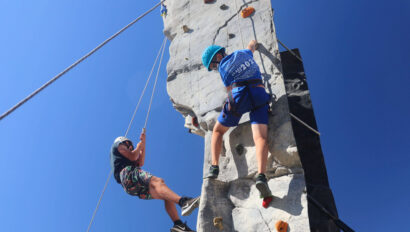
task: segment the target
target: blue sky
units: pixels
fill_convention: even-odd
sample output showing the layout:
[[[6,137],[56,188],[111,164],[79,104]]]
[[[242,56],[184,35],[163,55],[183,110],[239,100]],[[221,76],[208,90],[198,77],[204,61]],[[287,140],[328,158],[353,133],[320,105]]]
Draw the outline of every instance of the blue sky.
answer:
[[[387,228],[401,231],[410,211],[410,196],[409,102],[409,21],[410,5],[408,1],[309,1],[296,0],[292,1],[272,1],[278,38],[289,47],[301,50],[319,130],[330,182],[341,219],[358,231],[383,231]],[[15,112],[0,122],[0,219],[0,231],[85,231],[88,225],[109,171],[109,149],[115,137],[124,134],[139,96],[163,38],[162,32],[163,26],[158,9],[143,19]],[[37,1],[0,1],[0,113],[5,111],[125,25],[154,5],[155,1],[56,1],[41,0]],[[147,155],[145,169],[165,179],[169,186],[179,194],[195,196],[200,194],[202,180],[203,138],[188,133],[181,115],[173,109],[166,91],[166,72],[163,64],[147,130]],[[164,210],[162,201],[142,201],[125,194],[120,186],[111,179],[91,231],[166,231],[171,224]],[[130,136],[136,139],[143,125],[149,96],[149,91],[137,114]],[[195,214],[184,219],[195,228],[196,218]],[[164,63],[170,58],[166,49]]]

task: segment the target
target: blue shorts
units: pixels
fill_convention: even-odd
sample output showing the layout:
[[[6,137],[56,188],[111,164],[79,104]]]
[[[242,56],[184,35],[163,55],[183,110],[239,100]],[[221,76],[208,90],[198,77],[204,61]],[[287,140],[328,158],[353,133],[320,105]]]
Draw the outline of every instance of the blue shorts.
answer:
[[[251,124],[268,124],[268,108],[269,110],[268,102],[270,98],[263,87],[249,87],[243,86],[232,89],[232,95],[235,102],[235,107],[236,113],[232,112],[229,108],[228,98],[217,120],[224,126],[229,127],[237,126],[240,120],[242,115],[247,112],[250,112],[250,118]]]

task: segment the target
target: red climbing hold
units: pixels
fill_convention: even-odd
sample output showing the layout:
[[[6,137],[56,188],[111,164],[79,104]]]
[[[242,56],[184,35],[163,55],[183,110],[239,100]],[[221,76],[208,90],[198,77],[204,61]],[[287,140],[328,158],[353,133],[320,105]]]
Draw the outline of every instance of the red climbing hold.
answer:
[[[199,125],[197,117],[193,117],[192,120],[192,125],[196,126],[194,127],[199,127]]]
[[[273,199],[273,197],[271,196],[267,197],[266,196],[263,200],[262,205],[264,208],[268,208],[269,205]]]

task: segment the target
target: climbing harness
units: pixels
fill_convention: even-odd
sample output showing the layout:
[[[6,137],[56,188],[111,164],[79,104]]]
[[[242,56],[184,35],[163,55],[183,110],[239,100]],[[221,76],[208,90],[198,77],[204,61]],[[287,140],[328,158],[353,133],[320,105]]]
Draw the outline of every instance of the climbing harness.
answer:
[[[0,121],[29,100],[40,92],[59,78],[65,74],[80,63],[93,54],[102,47],[134,24],[153,10],[165,1],[166,0],[162,0],[154,6],[149,10],[140,16],[124,27],[116,33],[107,39],[95,48],[81,58],[54,77],[32,93],[0,116]]]
[[[232,88],[228,93],[228,101],[224,104],[228,104],[228,109],[231,113],[237,117],[241,116],[241,114],[237,111],[237,107],[240,103],[241,102],[235,103],[234,97],[233,99],[232,89],[239,87],[245,87],[244,89],[249,97],[251,101],[252,107],[251,111],[253,111],[265,106],[265,105],[269,104],[269,101],[266,102],[258,105],[256,105],[254,100],[250,91],[250,88],[255,88],[259,85],[263,85],[263,84],[262,80],[258,79],[254,79],[256,80],[251,80],[239,82],[236,82],[232,84]]]

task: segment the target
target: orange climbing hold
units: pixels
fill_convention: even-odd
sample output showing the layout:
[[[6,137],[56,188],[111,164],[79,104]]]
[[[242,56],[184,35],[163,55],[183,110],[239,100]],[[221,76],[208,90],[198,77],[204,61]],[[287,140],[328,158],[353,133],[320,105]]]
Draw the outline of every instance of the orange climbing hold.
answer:
[[[243,18],[247,18],[248,17],[253,13],[255,12],[255,9],[252,7],[249,7],[245,8],[245,9],[241,11],[241,15]]]
[[[288,228],[288,223],[285,222],[281,220],[277,222],[275,226],[277,231],[278,232],[287,232]]]
[[[267,197],[266,196],[263,200],[262,205],[264,208],[268,208],[269,205],[273,199],[273,197],[271,196]]]

